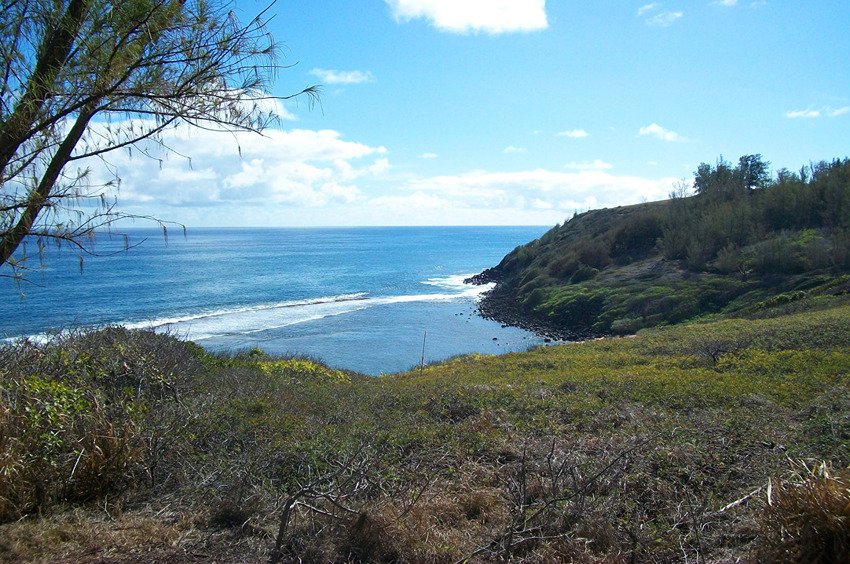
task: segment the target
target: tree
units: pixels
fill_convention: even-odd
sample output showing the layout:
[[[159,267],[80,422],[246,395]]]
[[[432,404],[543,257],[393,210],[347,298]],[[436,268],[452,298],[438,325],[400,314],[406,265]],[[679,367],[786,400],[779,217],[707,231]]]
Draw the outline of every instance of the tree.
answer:
[[[215,0],[0,0],[0,33],[3,39],[0,66],[0,264],[10,266],[15,276],[26,267],[26,241],[35,241],[40,251],[48,241],[66,242],[85,252],[95,230],[130,216],[116,210],[117,178],[98,184],[92,179],[84,159],[106,159],[110,151],[134,148],[152,157],[140,142],[154,142],[167,152],[161,133],[183,124],[226,131],[246,130],[259,132],[277,118],[267,101],[306,94],[313,102],[319,89],[312,86],[292,95],[274,98],[266,93],[269,80],[280,67],[276,62],[276,45],[264,27],[267,9],[244,25],[226,5]]]
[[[710,164],[704,163],[700,164],[694,174],[694,189],[696,194],[723,193],[730,191],[733,185],[733,170],[730,163],[724,159],[722,155],[717,160],[716,166],[712,167]]]
[[[768,168],[770,163],[763,160],[761,154],[745,155],[740,157],[738,166],[735,171],[736,176],[742,189],[764,188],[771,180]]]
[[[770,181],[769,168],[769,162],[764,161],[760,154],[740,156],[737,167],[732,167],[731,163],[727,161],[721,156],[714,167],[706,163],[700,164],[694,174],[694,188],[696,194],[722,194],[726,196],[733,196],[755,188],[764,188]]]

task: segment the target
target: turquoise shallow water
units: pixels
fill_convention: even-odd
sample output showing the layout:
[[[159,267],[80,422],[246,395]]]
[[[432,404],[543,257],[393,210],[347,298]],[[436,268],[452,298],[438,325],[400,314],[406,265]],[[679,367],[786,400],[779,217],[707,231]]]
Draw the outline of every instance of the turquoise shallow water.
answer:
[[[426,363],[470,352],[493,354],[526,349],[542,342],[537,336],[517,328],[506,328],[475,315],[475,302],[482,289],[462,284],[463,278],[496,264],[512,248],[542,235],[544,227],[419,227],[413,228],[253,229],[189,229],[188,237],[172,234],[166,242],[158,231],[130,230],[131,242],[145,242],[122,253],[123,240],[100,237],[94,249],[103,256],[85,258],[81,274],[77,258],[67,250],[48,249],[44,269],[30,275],[30,281],[18,287],[0,278],[0,338],[45,334],[67,327],[118,324],[172,331],[211,350],[233,351],[256,346],[275,354],[301,354],[320,359],[334,366],[374,374],[400,371],[420,363],[424,336]]]

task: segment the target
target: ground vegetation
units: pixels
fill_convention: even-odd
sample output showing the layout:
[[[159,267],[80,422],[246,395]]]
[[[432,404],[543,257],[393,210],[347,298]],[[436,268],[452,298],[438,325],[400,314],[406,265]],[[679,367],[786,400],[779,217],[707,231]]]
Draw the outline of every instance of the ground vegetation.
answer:
[[[7,561],[268,561],[433,562],[458,561],[661,561],[764,560],[843,561],[848,557],[846,468],[850,463],[850,303],[845,295],[766,303],[747,317],[689,323],[643,331],[634,337],[589,341],[500,356],[469,355],[393,376],[372,377],[336,370],[309,359],[270,357],[258,350],[217,356],[171,336],[116,328],[61,335],[50,342],[7,344],[0,351],[0,559]]]
[[[766,300],[786,301],[848,291],[846,275],[850,272],[850,162],[847,158],[810,164],[796,173],[781,169],[772,180],[766,175],[767,163],[758,155],[744,155],[736,167],[721,158],[716,165],[702,164],[694,174],[693,196],[687,183],[672,192],[669,200],[593,211],[576,216],[510,253],[498,265],[471,279],[478,282],[497,282],[497,287],[482,304],[484,314],[507,322],[525,324],[568,339],[633,333],[641,328],[680,322],[709,314],[744,314],[758,309]]]

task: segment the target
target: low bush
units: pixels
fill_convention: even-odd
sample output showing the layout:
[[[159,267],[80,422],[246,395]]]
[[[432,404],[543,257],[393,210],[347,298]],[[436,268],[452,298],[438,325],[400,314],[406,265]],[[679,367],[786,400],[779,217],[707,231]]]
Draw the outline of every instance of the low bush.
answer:
[[[663,235],[663,226],[660,213],[645,212],[634,216],[624,221],[622,226],[614,233],[613,240],[611,244],[611,257],[621,257],[626,256],[641,257],[655,248],[657,239]]]
[[[838,563],[850,561],[850,470],[844,469],[833,470],[825,462],[811,468],[800,462],[794,477],[772,484],[767,495],[767,500],[760,516],[759,541],[759,558],[765,561],[813,563],[820,562]]]
[[[57,502],[84,501],[120,492],[137,483],[153,481],[158,463],[165,455],[165,437],[173,441],[175,428],[164,423],[170,421],[168,404],[179,402],[179,382],[196,374],[202,365],[196,360],[197,347],[169,336],[111,328],[105,330],[61,335],[44,344],[23,341],[2,350],[4,362],[0,368],[0,521],[14,519],[34,511],[41,512]]]

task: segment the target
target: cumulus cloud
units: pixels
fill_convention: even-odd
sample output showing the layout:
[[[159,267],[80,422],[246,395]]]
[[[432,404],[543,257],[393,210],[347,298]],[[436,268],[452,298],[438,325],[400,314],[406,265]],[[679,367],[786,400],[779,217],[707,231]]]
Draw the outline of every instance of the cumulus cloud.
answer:
[[[397,21],[408,21],[418,18],[424,18],[439,30],[455,33],[481,32],[491,34],[538,31],[549,27],[545,7],[545,0],[386,0],[394,16]]]
[[[439,157],[439,155],[435,153],[431,152],[427,152],[422,154],[421,155],[420,153],[419,158],[424,159],[435,159]]]
[[[786,117],[791,119],[804,118],[815,118],[820,117],[821,113],[819,110],[806,109],[808,110],[803,110],[789,111],[785,113]]]
[[[122,179],[118,201],[122,210],[179,221],[191,226],[214,225],[358,225],[555,224],[576,210],[662,199],[668,194],[676,178],[648,178],[611,174],[612,165],[600,159],[586,162],[570,162],[562,170],[472,171],[454,175],[418,176],[407,173],[394,173],[386,148],[349,140],[335,130],[269,129],[262,136],[244,132],[224,134],[182,126],[164,132],[162,141],[175,152],[164,152],[153,143],[148,148],[162,160],[151,159],[139,154],[139,149],[109,153],[109,170],[97,159],[81,165],[92,167],[93,182],[111,179],[113,170]],[[436,158],[436,153],[423,153],[421,158]]]
[[[314,68],[309,73],[317,77],[323,82],[327,84],[356,84],[375,81],[373,74],[368,71],[352,70],[354,71],[342,71],[330,69]]]
[[[643,18],[647,25],[659,27],[668,27],[685,15],[680,11],[659,11],[662,5],[659,3],[656,2],[643,5],[637,10],[637,16]]]
[[[576,139],[581,138],[585,138],[589,136],[588,132],[582,129],[575,129],[571,130],[563,131],[557,133],[556,135]]]
[[[502,152],[505,154],[522,154],[527,152],[527,149],[523,147],[519,147],[511,145],[504,148]]]
[[[725,7],[732,7],[740,5],[738,0],[717,0],[713,3]],[[758,8],[767,5],[767,0],[752,0],[748,5],[749,8]]]
[[[652,136],[664,141],[672,142],[681,141],[685,139],[674,131],[668,130],[656,123],[653,123],[639,129],[638,136]]]
[[[356,183],[357,179],[379,177],[390,168],[385,147],[375,147],[343,139],[340,133],[332,130],[267,129],[262,136],[248,132],[221,133],[182,125],[163,133],[162,142],[172,150],[165,152],[154,144],[138,147],[158,156],[155,160],[135,152],[116,151],[108,154],[109,168],[95,158],[88,162],[96,181],[110,180],[113,171],[121,178],[120,201],[122,207],[154,204],[161,207],[237,206],[261,208],[278,205],[312,207],[354,202],[362,196]]]
[[[672,178],[652,179],[630,176],[615,175],[603,170],[608,165],[600,161],[596,167],[574,172],[560,172],[543,169],[515,172],[494,172],[476,171],[458,175],[411,179],[405,188],[413,194],[430,194],[438,197],[448,205],[463,208],[483,208],[527,210],[532,209],[548,209],[564,211],[587,207],[591,201],[595,205],[616,205],[663,199],[676,179]]]

